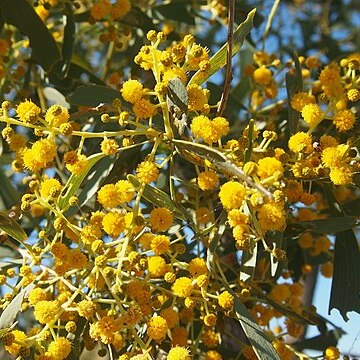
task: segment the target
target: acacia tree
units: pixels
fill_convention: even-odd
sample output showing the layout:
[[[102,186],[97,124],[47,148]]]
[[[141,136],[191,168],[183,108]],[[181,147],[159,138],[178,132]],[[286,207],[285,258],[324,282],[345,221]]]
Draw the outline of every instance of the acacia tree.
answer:
[[[357,108],[360,98],[359,80],[360,54],[356,52],[356,2],[345,5],[340,1],[284,1],[259,1],[255,9],[244,1],[176,1],[0,0],[1,29],[0,52],[2,146],[0,159],[1,299],[0,334],[5,351],[1,358],[51,360],[80,359],[86,352],[97,348],[99,356],[114,359],[307,359],[307,349],[321,350],[325,359],[339,359],[341,350],[335,346],[344,331],[318,314],[311,296],[318,268],[322,276],[333,278],[329,309],[338,309],[345,320],[349,311],[359,311],[359,246],[354,232],[359,214],[359,173]],[[312,339],[305,335],[307,327],[318,327],[319,335]]]

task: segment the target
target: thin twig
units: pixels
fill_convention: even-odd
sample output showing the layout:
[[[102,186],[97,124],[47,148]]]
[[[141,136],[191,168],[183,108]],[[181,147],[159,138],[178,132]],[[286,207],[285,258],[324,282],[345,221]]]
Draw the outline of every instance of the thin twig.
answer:
[[[227,49],[227,54],[226,73],[223,92],[217,111],[217,116],[222,116],[226,106],[228,99],[231,84],[232,76],[232,57],[233,39],[233,35],[235,4],[235,0],[229,0],[228,17],[229,24],[228,25]]]

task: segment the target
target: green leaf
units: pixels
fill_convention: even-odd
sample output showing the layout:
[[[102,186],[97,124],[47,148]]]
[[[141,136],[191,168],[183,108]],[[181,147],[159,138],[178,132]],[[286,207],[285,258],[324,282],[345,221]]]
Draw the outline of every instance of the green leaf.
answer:
[[[181,205],[176,203],[171,200],[170,196],[161,190],[146,184],[143,193],[143,198],[157,207],[162,207],[166,208],[173,213],[174,217],[175,217],[181,220],[189,219],[192,223],[192,220],[186,209]],[[134,175],[129,174],[127,177],[130,182],[137,188],[141,185]]]
[[[37,14],[32,6],[27,0],[0,0],[0,6],[5,22],[13,25],[20,30],[20,32],[28,37],[30,41],[30,45],[34,53],[35,58],[45,71],[49,72],[52,68],[61,58],[59,50],[53,37],[44,23]]]
[[[190,14],[191,9],[190,5],[183,2],[178,2],[174,1],[164,5],[160,5],[153,8],[153,13],[161,20],[173,20],[191,25],[195,25],[195,21],[194,16]]]
[[[19,224],[4,213],[0,212],[0,229],[2,230],[8,235],[16,240],[22,244],[28,239],[28,236]]]
[[[87,175],[93,166],[100,160],[106,156],[105,154],[101,153],[97,154],[94,154],[89,157],[88,158],[88,166],[84,173],[81,175],[76,175],[72,174],[68,180],[66,185],[64,186],[67,190],[65,194],[61,196],[58,202],[58,207],[62,210],[66,209],[69,205],[69,201],[70,197],[75,195],[84,179],[85,179]]]
[[[9,178],[4,172],[0,166],[0,195],[3,200],[6,207],[8,209],[19,202],[21,197],[20,196],[19,192],[15,189]]]
[[[192,77],[189,82],[189,84],[196,84],[200,85],[203,83],[220,69],[226,65],[227,57],[227,43],[225,43],[216,54],[211,57],[210,62],[210,67],[209,71],[205,72],[197,71]],[[233,41],[232,56],[234,56],[240,49],[246,37],[253,27],[253,19],[257,9],[253,9],[248,13],[246,20],[239,25],[235,31],[233,37]]]
[[[289,70],[286,74],[285,78],[286,82],[287,95],[288,105],[288,127],[290,136],[298,131],[298,126],[300,115],[300,113],[293,109],[290,103],[293,95],[301,91],[303,86],[302,80],[302,76],[301,67],[298,57],[296,53],[294,53],[295,70],[293,69]]]
[[[26,298],[30,292],[35,286],[35,285],[36,284],[32,283],[22,290],[15,296],[11,302],[2,313],[0,319],[0,329],[4,329],[8,328],[12,326],[16,318],[18,313],[22,310],[22,305],[24,298]]]
[[[255,188],[268,197],[272,199],[273,195],[261,185],[254,182],[250,177],[245,174],[243,170],[234,164],[229,161],[224,154],[217,150],[208,146],[183,140],[173,139],[172,141],[175,147],[179,154],[187,160],[195,164],[203,166],[205,160],[210,161],[215,168],[219,171],[223,173],[230,174],[237,177],[243,181],[247,182],[250,187]]]
[[[355,217],[345,216],[341,216],[343,217],[339,217],[324,219],[320,219],[309,221],[304,221],[298,222],[295,226],[303,230],[311,231],[317,233],[333,234],[337,233],[354,228],[359,224]]]
[[[334,261],[334,267],[329,308],[329,312],[334,308],[338,309],[344,320],[348,322],[347,312],[352,311],[360,312],[360,261],[360,252],[357,240],[353,230],[347,230],[337,234],[335,242]]]
[[[96,85],[92,85],[88,86],[81,86],[77,87],[75,91],[66,98],[66,99],[70,104],[95,107],[102,103],[111,104],[114,99],[120,97],[120,92],[116,90],[106,86]]]
[[[234,310],[242,328],[258,358],[262,360],[280,360],[279,356],[271,344],[269,337],[265,333],[256,322],[246,308],[241,302],[230,287],[227,286],[227,290],[234,296]]]
[[[62,51],[62,55],[63,61],[62,59],[61,68],[62,76],[65,77],[67,76],[70,68],[74,47],[75,39],[75,30],[76,32],[74,14],[73,9],[73,5],[70,3],[65,3],[65,7],[66,15],[66,24],[64,30],[63,42]]]

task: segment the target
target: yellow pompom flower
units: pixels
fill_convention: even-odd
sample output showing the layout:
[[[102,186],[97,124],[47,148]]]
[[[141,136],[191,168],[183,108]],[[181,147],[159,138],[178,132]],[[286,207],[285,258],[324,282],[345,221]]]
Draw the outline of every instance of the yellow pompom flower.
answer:
[[[159,170],[156,164],[156,163],[149,161],[144,161],[137,166],[136,172],[137,178],[138,178],[140,182],[148,184],[154,181],[156,181],[159,175]]]
[[[351,169],[347,166],[339,166],[341,167],[331,168],[329,176],[330,176],[330,180],[336,185],[346,185],[351,183],[353,175]]]
[[[213,171],[209,170],[199,174],[197,181],[198,181],[199,188],[204,191],[209,190],[211,190],[215,188],[219,181],[218,175]]]
[[[102,221],[102,225],[105,232],[113,238],[117,238],[125,229],[126,226],[125,219],[124,215],[114,212],[108,212],[104,217]]]
[[[101,151],[106,155],[112,155],[116,154],[117,150],[118,150],[119,146],[116,140],[115,139],[111,139],[105,138],[101,143]]]
[[[167,360],[191,360],[190,354],[188,349],[184,348],[185,347],[176,346],[169,351],[167,358]]]
[[[224,208],[227,210],[237,209],[240,208],[245,197],[246,193],[246,189],[243,185],[238,182],[234,181],[230,181],[221,186],[219,194],[220,200]]]
[[[331,98],[333,97],[338,98],[343,95],[343,88],[341,84],[341,79],[340,70],[338,66],[334,64],[330,64],[325,67],[321,72],[319,76],[320,83],[323,87],[324,92],[326,96]]]
[[[135,80],[127,80],[123,85],[121,92],[124,99],[124,100],[133,104],[134,104],[142,98],[143,94],[143,86],[139,81]]]
[[[16,108],[17,116],[22,122],[27,123],[34,124],[37,122],[39,114],[41,113],[41,109],[35,104],[30,100],[24,100],[26,101],[20,103]]]
[[[135,194],[135,190],[133,186],[130,181],[126,180],[119,180],[115,185],[118,192],[118,196],[119,204],[121,204],[129,202],[134,198]]]
[[[165,338],[166,334],[168,330],[168,325],[165,319],[160,316],[153,316],[147,323],[147,335],[151,338],[157,341],[160,341]]]
[[[148,100],[144,98],[142,98],[134,103],[133,110],[136,116],[140,118],[149,118],[155,115],[157,110],[156,109],[155,105],[153,104]]]
[[[330,147],[335,147],[339,145],[337,140],[333,137],[329,135],[322,135],[320,138],[320,143],[322,148],[324,149]]]
[[[343,110],[336,113],[333,119],[333,122],[337,130],[341,132],[347,131],[353,128],[353,127],[355,123],[355,116],[353,112],[349,110],[345,109],[347,110]]]
[[[310,128],[314,128],[315,127],[323,120],[324,116],[324,114],[320,108],[317,104],[308,104],[303,107],[303,108],[301,112],[302,116],[307,124],[308,124]]]
[[[190,296],[193,290],[192,280],[190,278],[184,277],[179,277],[175,282],[172,287],[172,290],[176,296],[185,298]]]
[[[207,116],[201,115],[200,116],[194,117],[190,126],[192,133],[197,137],[203,137],[204,131],[206,129],[210,129],[211,127],[211,123],[210,119]]]
[[[170,238],[164,235],[156,235],[151,241],[150,247],[154,252],[157,255],[161,255],[168,251],[170,248]]]
[[[148,262],[148,268],[149,274],[151,278],[160,278],[165,275],[168,269],[165,259],[160,256],[151,256],[147,258]]]
[[[304,92],[299,92],[295,94],[294,94],[291,100],[291,105],[296,111],[301,112],[304,106],[306,105],[315,103],[315,97]]]
[[[121,203],[118,189],[115,184],[107,184],[103,186],[102,186],[98,192],[97,201],[105,208],[113,208],[117,206]]]
[[[197,257],[197,258],[192,259],[189,263],[188,268],[189,273],[194,277],[197,277],[204,274],[208,274],[208,268],[207,268],[205,260],[202,258]]]
[[[78,154],[75,162],[70,164],[71,163],[66,164],[66,167],[72,174],[77,175],[81,175],[85,173],[87,171],[88,167],[88,160],[86,156],[82,154]]]
[[[170,329],[174,328],[178,323],[179,321],[179,316],[177,311],[170,307],[164,308],[166,309],[161,310],[160,315],[162,317],[167,321],[168,327]]]
[[[258,219],[261,227],[264,233],[269,230],[274,231],[279,230],[279,231],[283,230],[286,225],[286,214],[284,208],[284,204],[280,202],[278,203],[272,203],[264,204],[258,211]]]
[[[231,227],[239,226],[240,225],[244,225],[248,224],[248,216],[243,213],[242,212],[241,210],[237,209],[233,209],[228,212],[228,222]]]
[[[253,78],[255,82],[261,85],[267,85],[271,83],[272,79],[272,72],[264,66],[261,66],[255,70],[253,74]]]
[[[50,343],[48,349],[48,354],[53,358],[59,360],[64,360],[70,354],[71,350],[71,342],[67,339],[63,337],[60,337]]]
[[[62,106],[58,105],[52,105],[47,111],[45,115],[45,121],[50,125],[55,127],[59,127],[60,125],[65,123],[69,120],[70,116],[68,112],[68,109]]]
[[[189,111],[201,111],[204,107],[205,104],[207,104],[207,98],[204,93],[202,87],[196,84],[192,84],[187,87],[188,95],[189,99],[188,100],[188,105]]]
[[[112,7],[110,13],[113,20],[117,20],[123,18],[131,9],[131,4],[130,0],[117,0],[113,6]]]
[[[212,127],[215,131],[217,135],[218,139],[216,141],[220,139],[222,137],[226,135],[229,131],[229,122],[223,117],[215,117],[211,122]]]
[[[11,136],[7,141],[9,145],[10,150],[15,152],[24,148],[26,144],[26,139],[23,135],[19,134],[15,134]]]
[[[60,194],[62,187],[62,186],[58,180],[53,178],[49,179],[45,179],[41,184],[40,193],[41,197],[46,198],[50,197],[48,196],[53,196],[54,193],[58,193],[58,195]]]
[[[314,150],[313,148],[313,144],[311,135],[308,134],[303,132],[298,132],[290,137],[288,144],[290,150],[295,153],[304,152],[308,154],[312,152]]]
[[[349,150],[349,146],[344,144],[342,144],[335,147],[329,147],[324,149],[322,153],[322,161],[325,166],[329,168],[334,168],[342,166],[347,163],[349,159],[346,155],[347,151]]]
[[[325,351],[325,360],[336,360],[340,359],[340,351],[334,346],[329,346]]]
[[[220,306],[226,310],[231,310],[234,304],[234,297],[227,291],[223,291],[218,297],[218,302]]]
[[[14,336],[14,339],[11,345],[5,345],[5,350],[14,356],[18,356],[19,352],[21,348],[21,345],[15,342],[21,342],[19,343],[25,342],[27,338],[26,334],[22,331],[18,330],[14,330],[10,333]]]
[[[172,224],[174,219],[172,214],[168,209],[164,208],[157,208],[153,210],[152,210],[150,214],[149,223],[151,227],[152,230],[156,232],[157,231],[161,232],[166,231],[169,229]]]
[[[266,157],[264,158],[259,160],[258,163],[258,168],[257,173],[260,178],[264,179],[274,175],[275,172],[279,172],[282,174],[284,170],[281,162],[275,158],[273,157]]]
[[[46,300],[47,295],[44,289],[40,288],[34,288],[29,294],[29,295],[28,299],[30,304],[33,306],[40,301],[42,301]]]
[[[50,323],[55,319],[60,307],[59,302],[55,301],[49,301],[43,300],[45,301],[39,301],[39,302],[35,304],[34,311],[34,316],[37,321],[39,321],[39,323],[44,324]]]
[[[223,360],[222,355],[221,357],[220,353],[215,350],[210,350],[205,353],[205,359],[203,360]]]
[[[111,4],[109,0],[99,0],[98,2],[94,4],[90,10],[90,14],[92,18],[96,20],[100,20],[110,13],[111,9]]]
[[[51,163],[56,156],[56,145],[54,141],[47,139],[40,139],[32,145],[33,146],[29,149],[24,150],[23,154],[23,158],[24,166],[30,170],[36,172],[41,170],[47,167],[49,163]]]

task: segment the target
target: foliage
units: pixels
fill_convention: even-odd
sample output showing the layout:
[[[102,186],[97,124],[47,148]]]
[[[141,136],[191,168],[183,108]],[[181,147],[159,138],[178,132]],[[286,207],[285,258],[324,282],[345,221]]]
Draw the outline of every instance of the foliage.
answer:
[[[304,293],[316,273],[333,278],[329,310],[337,308],[346,321],[349,311],[360,312],[359,248],[355,230],[359,220],[359,130],[357,110],[360,98],[360,53],[355,53],[354,24],[341,1],[313,2],[313,13],[305,1],[261,2],[253,10],[244,2],[229,1],[229,10],[223,1],[136,1],[1,0],[0,70],[2,103],[0,117],[2,140],[0,163],[1,297],[0,337],[7,352],[16,358],[46,360],[77,359],[97,346],[99,355],[115,359],[283,359],[306,358],[307,349],[322,351],[326,359],[339,359],[338,340],[345,332],[320,315]],[[282,22],[284,16],[292,16],[299,29],[295,37]],[[316,326],[320,334],[312,338],[305,335],[308,326]],[[339,40],[336,28],[348,28],[348,37]],[[226,42],[227,27],[234,17],[235,25]],[[277,54],[265,51],[277,42]],[[318,38],[309,36],[309,28],[315,28]]]

